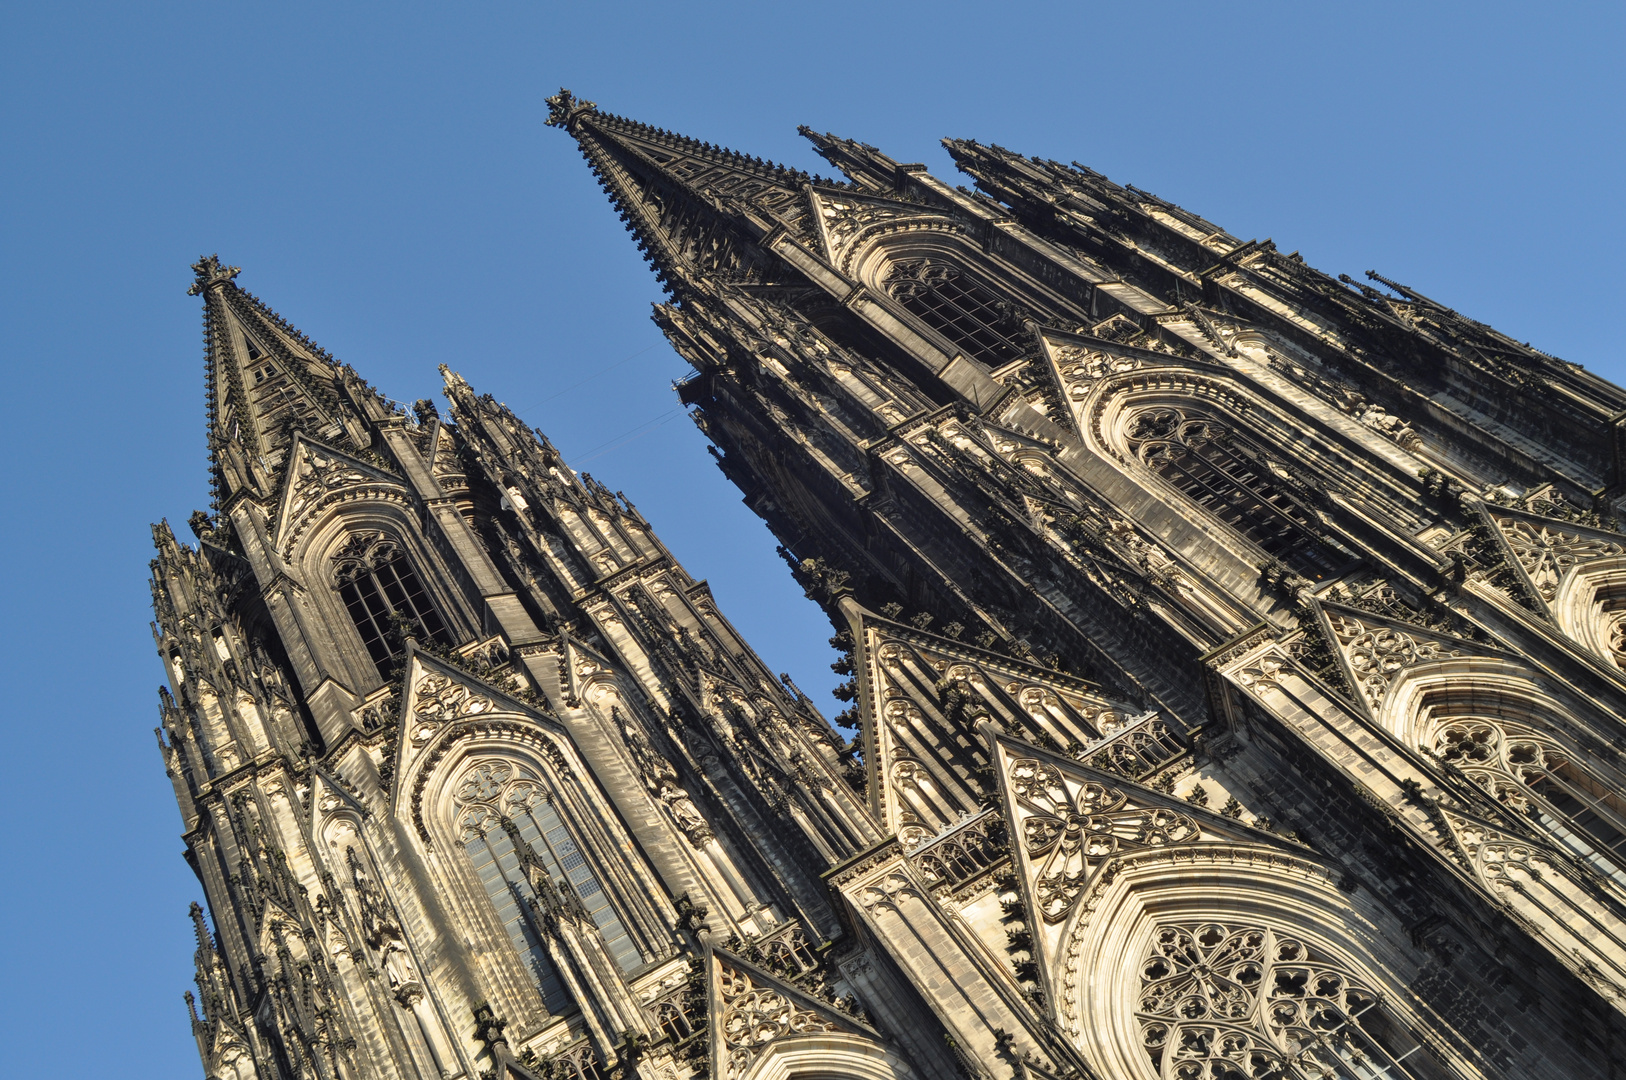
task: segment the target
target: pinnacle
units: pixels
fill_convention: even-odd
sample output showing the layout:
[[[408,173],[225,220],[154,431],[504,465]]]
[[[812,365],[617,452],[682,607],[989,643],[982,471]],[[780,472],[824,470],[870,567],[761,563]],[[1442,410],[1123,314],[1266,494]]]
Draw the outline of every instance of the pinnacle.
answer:
[[[212,254],[194,264],[196,279],[190,293],[203,296],[207,400],[216,503],[246,489],[265,498],[276,485],[281,461],[295,430],[304,430],[329,441],[351,438],[360,419],[335,359],[234,280],[240,268],[224,265]]]

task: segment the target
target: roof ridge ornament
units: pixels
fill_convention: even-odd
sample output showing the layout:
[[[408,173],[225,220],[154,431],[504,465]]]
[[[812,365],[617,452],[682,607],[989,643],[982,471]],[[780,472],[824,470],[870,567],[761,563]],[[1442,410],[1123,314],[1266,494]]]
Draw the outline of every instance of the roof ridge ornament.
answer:
[[[568,88],[561,88],[558,93],[545,99],[549,109],[549,117],[545,122],[547,126],[561,127],[570,130],[578,117],[584,114],[596,111],[596,103],[578,98]]]
[[[215,285],[230,282],[240,273],[240,267],[222,265],[216,253],[202,257],[191,266],[197,277],[188,290],[188,295],[198,295]]]

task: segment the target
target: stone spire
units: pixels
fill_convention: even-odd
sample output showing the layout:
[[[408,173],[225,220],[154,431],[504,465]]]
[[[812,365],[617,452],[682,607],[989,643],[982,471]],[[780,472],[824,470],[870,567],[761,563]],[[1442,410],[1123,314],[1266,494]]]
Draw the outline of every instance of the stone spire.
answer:
[[[762,249],[761,240],[777,229],[811,237],[813,226],[807,190],[811,183],[829,183],[806,173],[610,114],[564,90],[549,99],[549,125],[563,128],[574,138],[648,261],[652,262],[663,285],[675,292],[704,274],[722,274],[741,281],[772,281],[780,275],[779,260]]]
[[[221,505],[244,490],[265,498],[274,490],[295,431],[302,431],[333,445],[364,446],[367,440],[360,418],[344,391],[347,373],[329,354],[234,281],[241,268],[223,265],[217,256],[209,254],[192,265],[196,277],[188,292],[203,297],[209,435],[215,500]]]
[[[803,124],[797,131],[812,143],[815,150],[850,179],[855,186],[869,192],[891,194],[902,188],[908,175],[925,170],[921,164],[900,164],[874,146],[828,133],[819,133]]]

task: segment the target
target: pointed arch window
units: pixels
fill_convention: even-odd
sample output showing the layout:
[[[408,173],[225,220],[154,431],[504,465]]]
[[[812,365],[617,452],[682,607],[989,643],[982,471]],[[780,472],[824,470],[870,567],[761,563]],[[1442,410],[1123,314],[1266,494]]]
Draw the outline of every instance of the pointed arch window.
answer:
[[[674,1044],[682,1042],[690,1037],[696,1030],[695,1018],[689,1003],[688,993],[684,991],[657,1003],[650,1012],[657,1026]]]
[[[404,652],[404,630],[408,629],[423,640],[450,647],[453,643],[445,624],[405,554],[395,542],[381,533],[354,533],[335,556],[335,584],[363,642],[380,672],[386,672]]]
[[[1128,416],[1126,430],[1129,446],[1138,459],[1203,508],[1209,511],[1294,571],[1313,580],[1324,579],[1348,563],[1353,556],[1337,542],[1319,534],[1319,517],[1309,506],[1313,496],[1271,461],[1253,441],[1214,417],[1190,408],[1161,405],[1144,408]]]
[[[522,838],[546,864],[550,878],[571,889],[588,912],[604,940],[606,949],[624,972],[642,966],[643,958],[578,844],[555,810],[552,795],[538,778],[508,761],[483,761],[468,772],[454,791],[460,840],[519,953],[525,958],[551,1012],[559,1012],[554,1003],[566,998],[545,949],[532,930],[524,912],[537,896],[522,868],[520,857],[502,821],[512,820]]]
[[[1570,851],[1619,884],[1626,885],[1626,809],[1619,794],[1583,768],[1552,739],[1525,726],[1502,719],[1467,713],[1452,715],[1449,706],[1436,706],[1432,713],[1440,721],[1425,748],[1456,767],[1506,805],[1534,819]]]
[[[888,294],[914,316],[991,370],[1021,358],[1028,350],[1028,334],[1024,328],[1022,312],[1017,306],[998,297],[992,289],[941,258],[914,258],[889,264],[882,284]]]
[[[589,1043],[582,1042],[555,1055],[547,1060],[548,1075],[563,1080],[606,1080],[607,1075],[601,1064],[597,1053]]]
[[[1333,959],[1319,954],[1303,941],[1264,926],[1178,923],[1158,926],[1142,962],[1137,1016],[1143,1045],[1157,1077],[1173,1080],[1434,1080],[1444,1074],[1424,1046],[1384,1011],[1379,994]]]

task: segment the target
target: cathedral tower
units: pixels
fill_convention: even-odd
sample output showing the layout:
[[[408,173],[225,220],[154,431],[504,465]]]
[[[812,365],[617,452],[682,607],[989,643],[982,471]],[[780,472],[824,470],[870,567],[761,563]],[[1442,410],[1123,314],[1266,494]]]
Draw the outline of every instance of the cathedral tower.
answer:
[[[976,189],[950,186],[863,143],[802,131],[847,180],[826,180],[611,115],[561,90],[547,121],[572,136],[668,293],[654,318],[695,371],[680,389],[725,473],[780,539],[792,572],[835,622],[847,672],[866,809],[883,839],[825,873],[851,937],[914,988],[968,1075],[1119,1078],[1612,1076],[1626,1057],[1626,534],[1626,391],[1382,277],[1331,279],[1268,241],[1243,241],[1182,208],[1089,170],[962,140],[944,143]]]
[[[886,839],[865,805],[853,753],[788,679],[774,678],[628,500],[569,468],[543,436],[443,367],[450,416],[423,399],[408,415],[234,282],[239,270],[207,257],[193,268],[204,305],[214,512],[193,515],[194,547],[157,525],[152,573],[156,644],[167,670],[158,737],[208,911],[195,904],[197,995],[186,994],[206,1075],[217,1080],[429,1080],[463,1077],[667,1078],[777,1074],[812,1059],[920,1077],[953,1068],[952,1052],[917,993],[888,960],[869,960],[863,939],[819,876]]]

